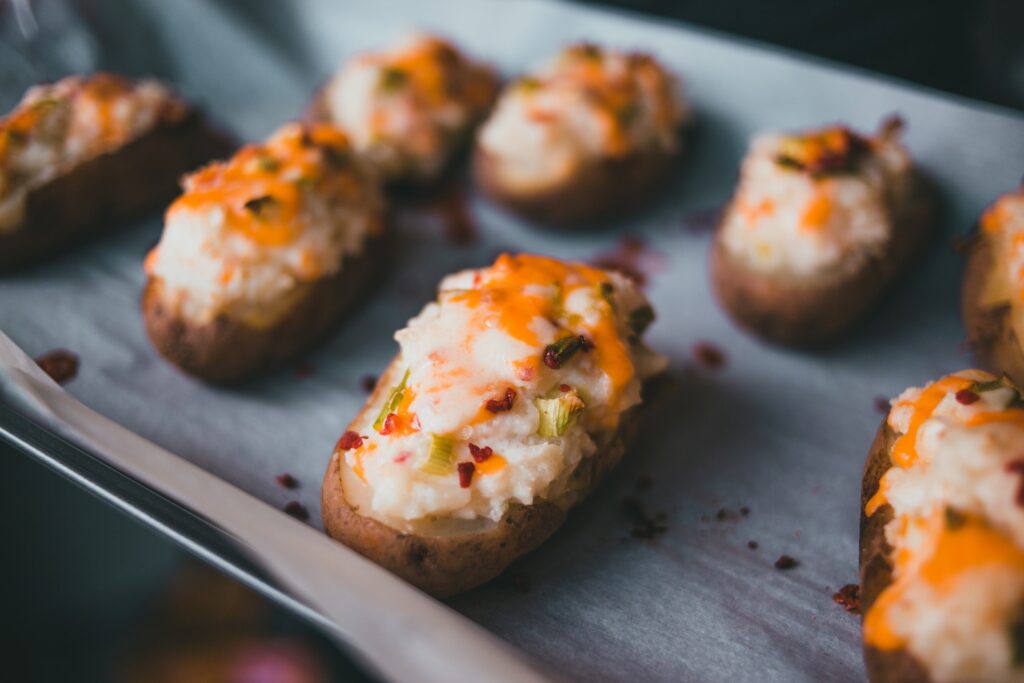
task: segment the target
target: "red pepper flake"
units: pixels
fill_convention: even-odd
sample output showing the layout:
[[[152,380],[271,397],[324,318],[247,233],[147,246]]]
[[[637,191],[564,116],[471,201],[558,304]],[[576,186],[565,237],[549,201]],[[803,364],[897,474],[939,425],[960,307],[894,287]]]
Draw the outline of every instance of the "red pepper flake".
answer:
[[[980,395],[977,393],[969,389],[961,389],[955,393],[955,398],[958,403],[965,405],[971,405],[980,399]]]
[[[316,370],[313,364],[308,361],[303,361],[296,366],[294,370],[295,376],[299,379],[306,379],[312,376]]]
[[[861,609],[860,604],[860,587],[856,584],[846,584],[833,594],[832,598],[835,603],[841,606],[848,612],[854,614],[859,614]]]
[[[884,396],[876,396],[873,401],[875,409],[880,413],[884,414],[888,414],[890,409],[890,402],[888,398]]]
[[[291,516],[301,521],[307,521],[309,518],[309,513],[305,506],[296,501],[290,501],[284,506],[284,511]]]
[[[393,432],[397,425],[397,415],[394,413],[389,413],[386,417],[384,422],[379,432],[382,435],[388,435]]]
[[[275,482],[282,487],[290,490],[298,488],[298,482],[296,478],[289,473],[283,473],[275,476]]]
[[[471,456],[476,463],[480,463],[484,462],[493,455],[493,449],[487,446],[481,447],[469,442],[468,446]]]
[[[1005,466],[1006,471],[1012,474],[1024,475],[1024,458],[1019,458],[1008,462]],[[1018,506],[1024,507],[1024,476],[1022,476],[1015,497],[1015,501]]]
[[[726,357],[723,351],[718,347],[708,342],[702,342],[695,343],[692,352],[694,358],[699,365],[704,368],[711,371],[717,371],[723,368],[726,361]]]
[[[485,405],[487,410],[493,413],[505,412],[512,410],[516,396],[516,391],[510,387],[505,392],[503,398],[497,399],[488,399]]]
[[[460,462],[457,466],[460,488],[469,488],[471,484],[475,470],[475,464],[471,462]]]
[[[788,570],[796,567],[800,564],[796,559],[783,553],[774,563],[775,568],[782,570]]]
[[[36,359],[36,362],[42,370],[58,384],[64,384],[73,379],[77,374],[79,366],[79,357],[72,352],[64,349],[57,349],[46,353]]]
[[[393,458],[393,462],[400,464],[405,462],[411,457],[412,453],[409,451],[402,451],[397,455]]]
[[[368,374],[363,376],[360,382],[361,388],[367,393],[371,393],[376,387],[378,381],[376,375]]]
[[[756,541],[752,540],[748,541],[747,546],[750,550],[757,550],[759,546],[759,545]]]
[[[571,389],[570,385],[562,383],[559,387],[560,392],[565,393],[569,392]]]
[[[344,433],[339,439],[336,445],[335,450],[345,451],[362,447],[363,443],[363,438],[357,432],[349,430]]]

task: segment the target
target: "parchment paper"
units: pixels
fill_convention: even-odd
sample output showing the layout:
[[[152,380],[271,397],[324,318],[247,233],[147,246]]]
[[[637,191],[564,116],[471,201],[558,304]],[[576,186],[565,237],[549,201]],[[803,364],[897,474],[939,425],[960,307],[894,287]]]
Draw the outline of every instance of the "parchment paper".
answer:
[[[575,38],[653,51],[682,76],[699,118],[689,159],[669,194],[636,219],[599,233],[563,235],[535,230],[474,198],[472,209],[482,235],[477,246],[455,247],[426,214],[406,214],[391,256],[395,263],[371,300],[338,334],[311,356],[303,372],[286,371],[237,390],[210,389],[182,376],[158,359],[145,340],[138,312],[142,257],[159,236],[160,217],[46,266],[0,280],[0,328],[32,355],[63,346],[82,356],[81,373],[67,388],[87,405],[275,507],[298,498],[318,520],[319,482],[333,443],[365,398],[362,377],[381,371],[397,348],[390,336],[429,299],[440,276],[454,269],[485,264],[502,248],[585,260],[612,248],[623,233],[647,239],[648,292],[659,314],[648,339],[669,357],[682,388],[616,475],[541,549],[516,565],[526,593],[501,580],[451,601],[453,607],[563,673],[578,680],[835,681],[862,680],[858,620],[831,602],[833,590],[856,579],[859,484],[862,463],[880,418],[874,400],[973,363],[963,350],[957,307],[960,267],[948,238],[967,229],[991,198],[1018,184],[1024,157],[1024,119],[994,108],[962,102],[675,26],[540,0],[465,0],[219,4],[206,0],[133,0],[104,16],[106,63],[168,77],[244,138],[258,138],[301,110],[308,96],[343,58],[418,26],[442,31],[513,75]],[[832,350],[804,354],[767,347],[737,332],[716,308],[706,283],[707,215],[728,197],[749,135],[763,128],[788,128],[839,120],[870,129],[892,111],[907,119],[909,147],[943,192],[944,231],[926,260],[860,331]],[[652,542],[634,538],[619,503],[627,495],[668,516],[667,531]],[[703,339],[724,350],[728,362],[716,373],[692,362],[692,347]],[[302,483],[295,493],[279,488],[273,477],[286,470]],[[783,552],[797,558],[799,567],[781,572],[772,563]],[[643,475],[654,482],[647,492],[633,491]]]

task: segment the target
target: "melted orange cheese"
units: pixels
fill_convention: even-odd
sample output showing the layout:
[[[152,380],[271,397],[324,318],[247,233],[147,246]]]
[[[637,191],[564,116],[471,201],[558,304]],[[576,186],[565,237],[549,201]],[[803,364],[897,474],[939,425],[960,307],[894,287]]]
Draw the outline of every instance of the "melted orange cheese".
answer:
[[[491,475],[501,470],[507,466],[507,460],[497,453],[493,453],[489,458],[479,463],[475,463],[475,471],[482,475]]]
[[[213,163],[187,177],[185,183],[186,191],[168,209],[168,216],[183,210],[219,209],[224,212],[225,225],[259,244],[272,247],[292,243],[302,226],[297,219],[302,207],[304,188],[311,187],[324,194],[355,198],[361,187],[350,165],[343,163],[350,151],[348,139],[340,130],[327,124],[303,125],[295,123],[285,126],[264,144],[247,145],[228,161]],[[316,271],[316,256],[310,253],[304,261],[306,270]]]

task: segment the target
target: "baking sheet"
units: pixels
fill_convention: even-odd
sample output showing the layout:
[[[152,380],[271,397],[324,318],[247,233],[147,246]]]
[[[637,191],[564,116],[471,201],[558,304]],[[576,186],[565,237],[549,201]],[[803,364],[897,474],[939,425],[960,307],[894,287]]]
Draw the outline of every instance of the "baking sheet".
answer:
[[[579,680],[862,680],[858,621],[830,601],[836,587],[856,580],[859,472],[879,419],[874,399],[973,363],[963,351],[956,301],[960,265],[947,240],[966,229],[988,201],[1018,183],[1024,151],[1024,118],[989,107],[960,102],[676,26],[541,0],[393,0],[370,2],[217,3],[210,0],[133,0],[107,16],[101,63],[165,76],[245,139],[261,137],[301,110],[313,89],[347,56],[419,26],[443,31],[471,51],[490,58],[509,75],[523,70],[571,38],[652,50],[683,77],[699,118],[690,158],[668,195],[634,220],[599,233],[565,236],[537,231],[474,198],[471,208],[482,238],[475,246],[452,246],[429,214],[405,214],[392,256],[395,264],[371,301],[297,372],[287,370],[238,390],[208,389],[176,373],[149,350],[138,313],[142,257],[159,236],[160,217],[47,266],[0,280],[0,328],[32,355],[63,346],[82,356],[81,372],[67,389],[90,407],[277,508],[296,498],[309,508],[317,527],[319,479],[336,438],[364,401],[363,377],[381,371],[397,347],[390,336],[429,299],[439,278],[453,269],[486,264],[499,249],[535,251],[582,260],[609,251],[624,233],[644,237],[648,291],[660,316],[648,335],[652,345],[669,356],[682,388],[616,475],[543,548],[515,565],[525,591],[502,579],[449,602],[456,609],[566,675]],[[713,304],[707,283],[708,215],[728,197],[748,137],[757,130],[839,120],[869,128],[893,110],[908,119],[907,144],[944,193],[944,233],[920,269],[900,287],[864,328],[832,350],[810,354],[767,348],[735,331]],[[668,513],[667,531],[652,542],[631,537],[632,522],[619,509],[623,497],[638,497],[649,510]],[[716,373],[692,362],[692,346],[703,339],[726,351],[727,363]],[[302,483],[298,491],[284,491],[273,478],[286,470]],[[784,552],[800,565],[783,573],[771,565]],[[647,492],[633,490],[643,476],[654,482]],[[146,22],[127,31],[125,20]]]

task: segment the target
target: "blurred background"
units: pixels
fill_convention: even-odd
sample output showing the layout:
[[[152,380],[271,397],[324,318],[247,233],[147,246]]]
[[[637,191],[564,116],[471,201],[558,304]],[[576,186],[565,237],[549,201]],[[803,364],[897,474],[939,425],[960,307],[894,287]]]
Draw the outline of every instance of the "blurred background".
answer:
[[[0,584],[4,596],[0,640],[5,681],[55,681],[301,683],[372,680],[325,637],[234,581],[190,558],[185,551],[10,448],[0,444],[3,488],[0,497],[0,527],[3,544]],[[592,4],[685,22],[741,38],[762,41],[951,93],[1024,110],[1024,3],[1019,0],[727,0],[594,0]],[[0,87],[6,98],[13,84],[52,79],[77,64],[96,66],[109,38],[95,18],[103,0],[0,0]],[[223,9],[247,27],[253,14],[267,10],[269,1],[222,0]],[[141,19],[137,33],[119,41],[145,45],[147,30]],[[16,94],[0,103],[5,111],[17,98]],[[153,45],[153,59],[159,59],[159,46]]]

